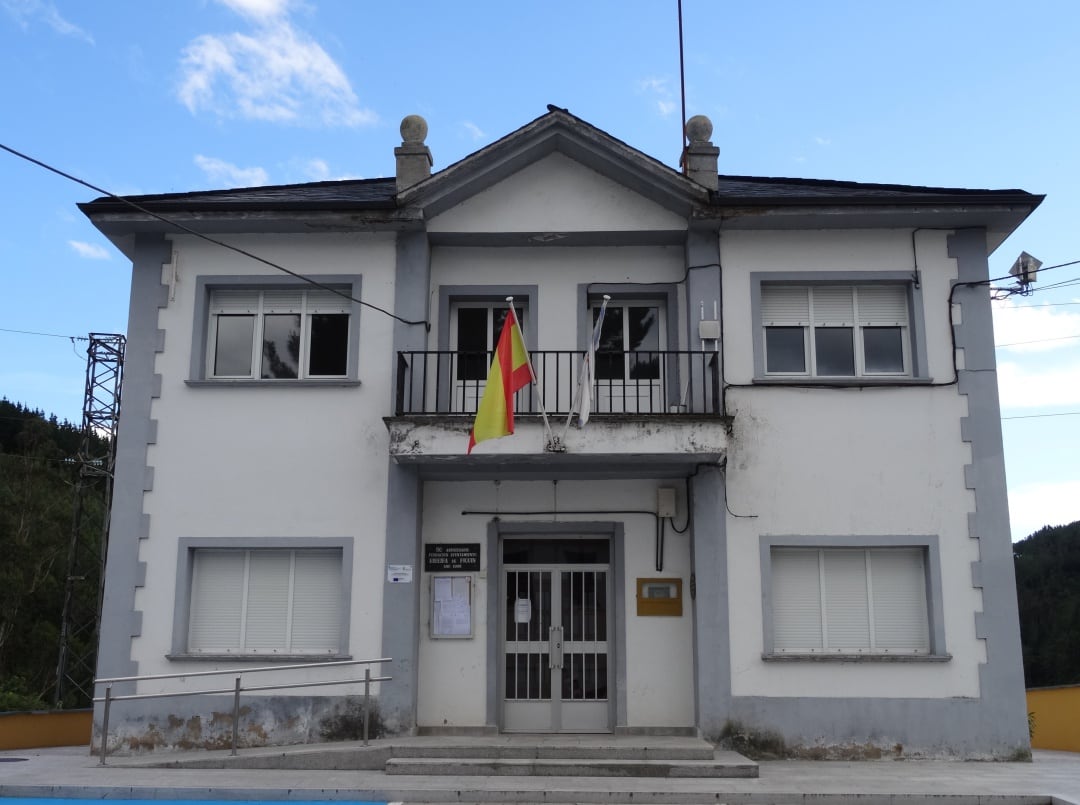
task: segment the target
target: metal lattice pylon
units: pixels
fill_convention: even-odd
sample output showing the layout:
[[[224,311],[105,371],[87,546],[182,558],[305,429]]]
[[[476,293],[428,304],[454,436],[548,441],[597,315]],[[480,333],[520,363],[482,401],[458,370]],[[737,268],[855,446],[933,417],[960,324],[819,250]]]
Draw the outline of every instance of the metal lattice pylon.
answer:
[[[87,706],[92,699],[99,622],[104,584],[104,567],[107,548],[116,442],[126,338],[122,335],[91,333],[89,339],[82,425],[82,439],[77,457],[78,471],[74,494],[72,526],[60,632],[55,697],[56,706]],[[87,503],[95,498],[101,502],[101,538],[96,540],[84,525]]]

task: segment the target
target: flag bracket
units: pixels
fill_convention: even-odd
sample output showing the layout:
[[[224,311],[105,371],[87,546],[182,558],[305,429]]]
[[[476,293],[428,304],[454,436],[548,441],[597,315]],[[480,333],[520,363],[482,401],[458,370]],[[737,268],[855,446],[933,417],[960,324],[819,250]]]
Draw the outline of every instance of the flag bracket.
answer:
[[[566,453],[566,447],[559,436],[552,436],[547,442],[545,448],[546,452],[562,453]]]

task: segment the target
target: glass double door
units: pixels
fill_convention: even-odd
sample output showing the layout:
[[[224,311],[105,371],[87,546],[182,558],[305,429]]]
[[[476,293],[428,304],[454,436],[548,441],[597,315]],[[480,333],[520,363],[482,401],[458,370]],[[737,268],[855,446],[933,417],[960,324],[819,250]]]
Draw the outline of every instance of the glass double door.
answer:
[[[504,541],[502,577],[503,594],[502,655],[503,728],[507,731],[546,732],[610,732],[611,728],[609,697],[612,669],[609,659],[610,621],[609,542],[605,539],[512,540]]]

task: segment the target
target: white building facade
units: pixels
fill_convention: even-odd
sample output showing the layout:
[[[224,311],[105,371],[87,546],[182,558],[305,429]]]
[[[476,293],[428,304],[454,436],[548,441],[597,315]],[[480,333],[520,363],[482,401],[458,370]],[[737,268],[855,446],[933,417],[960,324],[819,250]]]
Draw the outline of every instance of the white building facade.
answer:
[[[423,120],[405,119],[396,178],[140,197],[137,204],[184,229],[107,198],[81,208],[133,262],[131,307],[98,677],[151,676],[225,668],[387,657],[377,708],[385,733],[561,732],[772,736],[799,750],[1011,758],[1028,745],[988,291],[987,255],[1041,202],[1029,193],[720,176],[707,120],[694,118],[683,175],[557,108],[447,169],[431,174]],[[218,745],[231,728],[230,696],[210,695],[116,703],[109,741],[133,747]],[[244,743],[319,741],[355,699],[357,687],[343,684],[245,696]],[[515,435],[481,443],[467,456],[468,434],[508,304],[512,296],[538,382],[517,394]],[[583,359],[603,297],[608,299],[586,427],[571,416]],[[175,680],[116,683],[115,694],[176,690]],[[331,679],[323,669],[302,667],[284,674],[295,683]]]

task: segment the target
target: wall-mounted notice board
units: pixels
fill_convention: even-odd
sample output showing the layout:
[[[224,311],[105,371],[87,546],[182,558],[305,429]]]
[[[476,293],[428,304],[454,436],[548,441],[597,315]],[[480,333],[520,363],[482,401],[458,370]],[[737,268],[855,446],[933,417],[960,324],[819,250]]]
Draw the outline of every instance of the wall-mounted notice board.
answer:
[[[473,634],[472,601],[472,575],[434,575],[430,577],[431,583],[430,634],[431,638],[471,638]]]

